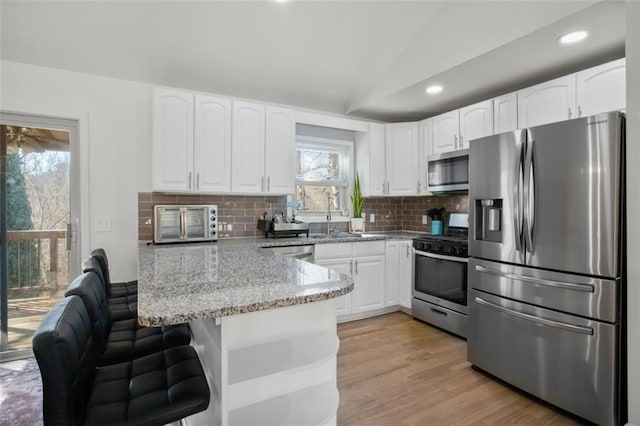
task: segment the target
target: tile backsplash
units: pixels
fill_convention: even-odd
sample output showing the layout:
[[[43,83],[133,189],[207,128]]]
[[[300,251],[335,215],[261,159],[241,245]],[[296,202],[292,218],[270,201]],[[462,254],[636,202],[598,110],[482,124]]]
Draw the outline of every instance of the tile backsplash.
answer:
[[[257,217],[269,209],[269,203],[284,203],[284,196],[243,196],[221,195],[184,195],[142,192],[138,194],[138,239],[142,241],[153,241],[153,206],[160,204],[214,204],[218,206],[219,238],[263,236],[263,232],[257,229]],[[430,222],[426,225],[422,225],[422,217],[428,209],[444,206],[448,212],[468,212],[468,195],[444,195],[442,196],[407,197],[378,197],[366,198],[363,210],[366,214],[366,230],[371,232],[380,231],[398,231],[403,230],[430,231]],[[310,233],[319,233],[326,232],[326,224],[311,224]],[[346,231],[348,223],[336,223],[332,228]],[[375,223],[370,223],[369,218],[371,213],[375,214]]]
[[[138,240],[143,241],[153,240],[153,209],[155,205],[164,204],[170,205],[183,204],[213,204],[218,206],[219,238],[225,238],[255,236],[263,236],[264,232],[257,230],[257,217],[268,210],[269,203],[283,203],[283,196],[241,196],[219,195],[182,195],[146,192],[140,192],[138,196]]]
[[[445,207],[447,212],[468,212],[468,195],[449,195],[414,197],[378,197],[366,198],[363,210],[366,215],[366,222],[365,229],[372,232],[377,231],[398,231],[402,230],[421,231],[430,231],[430,219],[427,225],[422,225],[422,216],[431,208]],[[375,214],[375,223],[370,223],[370,214]]]

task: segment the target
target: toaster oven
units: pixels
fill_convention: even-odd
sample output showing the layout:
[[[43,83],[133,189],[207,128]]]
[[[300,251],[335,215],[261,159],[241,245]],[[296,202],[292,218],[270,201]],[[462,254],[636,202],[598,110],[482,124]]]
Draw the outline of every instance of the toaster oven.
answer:
[[[214,241],[218,240],[217,217],[218,213],[216,205],[156,205],[154,208],[154,243],[161,243],[190,242]]]

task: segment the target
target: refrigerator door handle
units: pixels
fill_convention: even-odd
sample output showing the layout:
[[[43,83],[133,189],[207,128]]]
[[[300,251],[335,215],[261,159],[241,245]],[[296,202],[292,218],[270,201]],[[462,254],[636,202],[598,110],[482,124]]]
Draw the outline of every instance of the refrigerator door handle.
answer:
[[[524,262],[523,237],[523,217],[524,213],[523,204],[524,180],[524,152],[526,144],[526,133],[523,132],[521,135],[524,140],[521,140],[521,147],[517,154],[517,162],[518,166],[517,173],[517,181],[514,190],[513,216],[514,224],[514,233],[516,250],[518,251],[522,262]]]
[[[479,265],[475,265],[475,270],[479,272],[486,273],[518,281],[541,285],[549,287],[560,288],[570,290],[592,293],[595,291],[594,286],[589,284],[578,284],[561,282],[540,278],[513,274],[505,272]]]
[[[535,145],[533,139],[529,137],[529,130],[527,130],[527,145],[524,168],[524,215],[525,247],[526,251],[533,254],[533,237],[535,226],[535,168],[533,154]]]
[[[511,316],[543,325],[562,329],[573,332],[590,335],[594,334],[593,328],[574,325],[538,317],[534,315],[524,313],[512,310],[496,304],[486,301],[478,297],[475,297],[475,302],[479,304],[499,311]]]

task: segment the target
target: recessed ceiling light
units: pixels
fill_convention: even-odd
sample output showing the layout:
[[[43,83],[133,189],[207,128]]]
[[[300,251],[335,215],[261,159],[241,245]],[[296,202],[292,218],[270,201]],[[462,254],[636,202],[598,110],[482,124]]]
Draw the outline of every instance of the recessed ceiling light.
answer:
[[[574,32],[568,33],[559,38],[559,42],[563,44],[571,44],[582,41],[583,40],[587,37],[588,33],[585,31],[578,31]]]
[[[433,85],[428,87],[427,87],[425,91],[429,94],[435,94],[440,93],[443,89],[444,88],[440,85]]]

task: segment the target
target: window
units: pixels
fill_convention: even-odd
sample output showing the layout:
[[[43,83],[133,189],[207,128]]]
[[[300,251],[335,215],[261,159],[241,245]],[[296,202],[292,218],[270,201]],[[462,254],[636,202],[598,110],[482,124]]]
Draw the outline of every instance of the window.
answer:
[[[299,136],[297,140],[296,155],[296,197],[299,207],[299,212],[326,212],[329,196],[332,211],[341,213],[349,207],[348,199],[353,144],[349,142]]]

